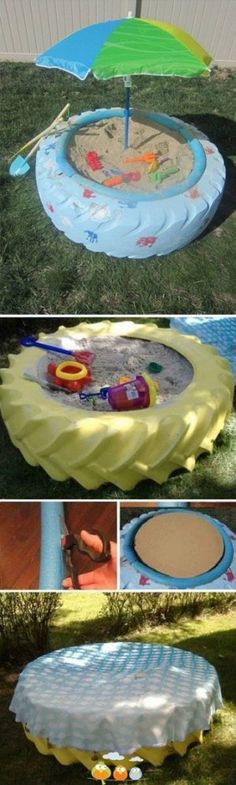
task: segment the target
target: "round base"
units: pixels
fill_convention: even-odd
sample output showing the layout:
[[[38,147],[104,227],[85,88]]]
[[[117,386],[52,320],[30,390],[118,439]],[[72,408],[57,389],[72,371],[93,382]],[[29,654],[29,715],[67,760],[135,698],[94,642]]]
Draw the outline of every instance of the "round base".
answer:
[[[217,520],[205,515],[184,510],[168,512],[162,510],[155,514],[142,515],[129,526],[124,541],[124,556],[133,567],[143,575],[159,583],[168,584],[173,589],[190,589],[215,580],[226,572],[233,560],[234,552],[232,543],[221,525]]]
[[[170,512],[160,516],[156,515],[138,529],[134,541],[134,550],[140,561],[158,572],[164,573],[171,577],[179,579],[200,576],[214,568],[222,558],[224,553],[224,544],[220,531],[203,516],[190,512]]]
[[[101,185],[83,176],[69,163],[67,149],[72,136],[80,128],[108,118],[124,116],[124,110],[119,109],[104,109],[84,113],[69,120],[67,124],[63,123],[61,135],[51,135],[42,141],[36,157],[36,179],[39,195],[46,212],[56,227],[74,242],[81,243],[90,250],[119,258],[125,257],[140,259],[167,254],[188,244],[203,231],[214,215],[221,199],[225,180],[225,169],[223,160],[216,146],[209,142],[207,138],[193,127],[178,119],[155,113],[138,111],[138,116],[150,123],[161,125],[170,131],[178,133],[190,147],[194,162],[191,173],[181,182],[150,194],[134,191],[129,192]],[[137,114],[131,111],[133,117]]]

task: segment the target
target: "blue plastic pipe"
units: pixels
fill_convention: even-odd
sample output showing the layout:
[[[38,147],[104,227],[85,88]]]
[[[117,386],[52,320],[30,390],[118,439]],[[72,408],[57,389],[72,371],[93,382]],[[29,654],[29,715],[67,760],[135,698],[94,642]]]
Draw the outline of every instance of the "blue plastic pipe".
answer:
[[[169,500],[167,501],[163,501],[162,498],[159,502],[159,507],[162,508],[186,508],[189,506],[189,502],[177,501],[173,501]]]
[[[39,590],[55,590],[62,589],[62,581],[65,576],[65,572],[63,556],[61,545],[61,536],[64,530],[64,517],[63,502],[41,502],[41,539]]]

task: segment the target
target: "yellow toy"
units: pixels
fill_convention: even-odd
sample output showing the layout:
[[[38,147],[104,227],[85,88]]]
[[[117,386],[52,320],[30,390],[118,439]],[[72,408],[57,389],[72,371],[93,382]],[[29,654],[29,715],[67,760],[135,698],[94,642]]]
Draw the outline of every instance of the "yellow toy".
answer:
[[[156,172],[157,168],[158,170],[159,162],[157,158],[155,159],[154,159],[152,163],[148,166],[148,171],[147,169],[148,174],[151,173]]]
[[[105,785],[105,780],[109,778],[111,774],[111,770],[103,761],[99,761],[93,768],[91,772],[93,778],[99,780],[101,780],[102,785]]]
[[[76,381],[85,378],[88,374],[88,370],[85,365],[76,361],[64,361],[57,366],[55,373],[57,378],[66,380],[71,381]]]
[[[131,378],[128,376],[121,376],[119,379],[119,384],[125,384],[131,381]]]

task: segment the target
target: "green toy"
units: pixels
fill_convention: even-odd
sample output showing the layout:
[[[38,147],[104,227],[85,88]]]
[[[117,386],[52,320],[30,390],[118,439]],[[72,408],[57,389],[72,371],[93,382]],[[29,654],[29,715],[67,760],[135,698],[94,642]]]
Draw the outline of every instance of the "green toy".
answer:
[[[164,172],[159,171],[152,173],[149,174],[150,179],[158,185],[165,179],[173,174],[177,173],[180,169],[176,167],[169,167],[169,168],[163,171]]]
[[[163,366],[159,365],[159,364],[154,362],[150,362],[148,366],[147,367],[148,372],[151,373],[159,373],[163,370]]]

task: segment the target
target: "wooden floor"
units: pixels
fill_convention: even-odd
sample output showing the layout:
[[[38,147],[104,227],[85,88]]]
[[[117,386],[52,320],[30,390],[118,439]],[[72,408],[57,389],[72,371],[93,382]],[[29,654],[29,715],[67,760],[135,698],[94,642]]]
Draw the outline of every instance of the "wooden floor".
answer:
[[[0,589],[10,589],[25,590],[38,588],[40,553],[40,503],[34,502],[0,502]],[[89,531],[94,529],[102,530],[110,540],[116,541],[116,504],[111,502],[64,502],[65,520],[68,530],[79,534],[83,528]],[[80,562],[80,572],[92,571],[93,562],[86,556],[81,553]]]
[[[0,502],[0,589],[32,589],[38,587],[40,544],[40,504],[33,502]]]

